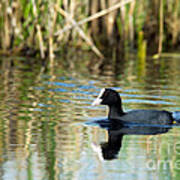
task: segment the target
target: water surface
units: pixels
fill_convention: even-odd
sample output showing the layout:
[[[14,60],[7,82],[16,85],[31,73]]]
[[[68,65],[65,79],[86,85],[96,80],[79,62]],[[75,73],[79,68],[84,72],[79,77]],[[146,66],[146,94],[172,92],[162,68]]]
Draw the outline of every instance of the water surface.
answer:
[[[110,64],[102,67],[102,69],[93,71],[86,63],[72,63],[68,64],[69,60],[58,59],[56,64],[50,68],[45,68],[34,59],[26,58],[8,58],[0,57],[0,73],[1,77],[0,86],[0,173],[0,179],[6,180],[33,179],[37,180],[40,179],[58,179],[69,180],[76,179],[80,180],[105,179],[127,179],[131,180],[144,179],[177,179],[180,172],[180,131],[179,127],[174,127],[165,133],[154,135],[124,135],[121,148],[115,160],[102,160],[92,148],[92,144],[100,145],[103,142],[107,142],[108,138],[108,131],[97,126],[88,126],[86,122],[101,118],[107,116],[107,109],[103,106],[92,107],[91,103],[98,94],[101,88],[106,87],[111,87],[117,90],[121,95],[123,102],[123,106],[125,110],[138,109],[160,109],[172,111],[180,111],[180,59],[167,59],[155,60],[149,59],[144,63],[138,62],[134,57],[114,65]]]

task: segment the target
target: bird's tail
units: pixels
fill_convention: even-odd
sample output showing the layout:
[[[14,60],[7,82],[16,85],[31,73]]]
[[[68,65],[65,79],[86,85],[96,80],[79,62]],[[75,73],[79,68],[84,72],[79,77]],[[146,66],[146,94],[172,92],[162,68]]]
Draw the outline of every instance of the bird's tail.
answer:
[[[174,111],[176,112],[172,112],[173,119],[177,122],[180,123],[180,111]]]

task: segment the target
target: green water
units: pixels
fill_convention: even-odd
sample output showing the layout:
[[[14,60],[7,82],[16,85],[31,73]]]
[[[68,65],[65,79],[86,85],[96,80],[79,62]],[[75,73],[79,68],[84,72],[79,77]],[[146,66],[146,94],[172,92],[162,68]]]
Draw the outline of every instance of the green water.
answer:
[[[165,59],[157,60],[147,59],[147,61],[140,62],[134,58],[130,58],[115,65],[108,64],[99,69],[93,70],[93,66],[86,63],[78,62],[71,62],[70,59],[60,59],[50,68],[46,68],[42,67],[40,62],[33,59],[25,58],[8,58],[0,57],[0,73],[1,77],[0,86],[0,179],[5,180],[36,180],[43,179],[52,180],[54,179],[69,180],[124,179],[132,180],[143,179],[151,180],[160,179],[179,179],[180,167],[180,131],[179,127],[171,129],[168,133],[157,135],[127,135],[123,138],[122,147],[118,155],[117,159],[109,161],[99,159],[98,155],[92,150],[92,143],[98,144],[107,141],[107,134],[106,130],[95,126],[89,126],[85,125],[85,121],[90,121],[95,118],[104,117],[108,114],[104,106],[91,107],[91,103],[98,94],[101,88],[106,87],[113,87],[121,94],[123,102],[123,106],[125,110],[138,109],[163,109],[171,111],[180,111],[180,59]]]

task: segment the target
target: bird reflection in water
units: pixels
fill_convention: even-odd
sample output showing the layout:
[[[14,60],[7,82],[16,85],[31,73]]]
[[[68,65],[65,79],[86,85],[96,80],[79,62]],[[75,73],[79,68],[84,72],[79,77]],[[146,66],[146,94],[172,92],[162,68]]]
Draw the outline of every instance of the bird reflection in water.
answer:
[[[92,145],[93,150],[96,152],[101,160],[111,160],[116,159],[119,152],[121,148],[124,135],[155,135],[159,134],[166,133],[173,127],[169,125],[165,126],[166,125],[152,125],[130,124],[123,124],[115,121],[111,121],[107,120],[103,119],[105,120],[99,120],[93,121],[86,123],[89,125],[93,125],[101,127],[101,128],[105,128],[108,132],[108,141],[106,142],[104,142],[99,145],[96,145],[94,142]]]

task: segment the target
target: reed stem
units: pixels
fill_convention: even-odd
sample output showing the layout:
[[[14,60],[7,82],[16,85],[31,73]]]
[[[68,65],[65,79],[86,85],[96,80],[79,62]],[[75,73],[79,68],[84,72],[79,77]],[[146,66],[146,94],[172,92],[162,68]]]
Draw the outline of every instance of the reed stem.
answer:
[[[163,40],[164,25],[164,21],[163,10],[163,0],[160,0],[159,16],[159,38],[158,51],[159,57],[162,52]]]
[[[82,29],[78,26],[75,20],[71,18],[71,16],[61,8],[57,7],[56,6],[57,11],[65,17],[70,21],[71,21],[71,22],[75,27],[79,34],[87,43],[95,53],[95,54],[101,58],[104,58],[103,54],[99,51],[97,47],[95,46],[90,38],[86,36]]]
[[[112,12],[113,11],[117,10],[119,8],[124,6],[129,3],[135,1],[133,0],[125,0],[125,1],[118,3],[107,9],[105,9],[90,16],[80,21],[75,24],[65,26],[63,29],[56,32],[55,35],[60,35],[65,32],[66,32],[71,29],[75,27],[75,26],[79,26],[91,21],[92,21],[105,15]]]

